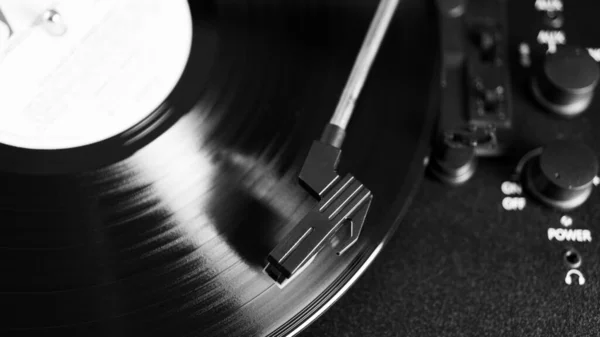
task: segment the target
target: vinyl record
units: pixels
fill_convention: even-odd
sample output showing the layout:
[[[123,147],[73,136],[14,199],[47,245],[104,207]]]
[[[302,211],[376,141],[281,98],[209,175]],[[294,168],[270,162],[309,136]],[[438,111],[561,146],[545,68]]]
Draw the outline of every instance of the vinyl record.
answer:
[[[185,69],[171,93],[135,125],[97,141],[86,138],[74,146],[61,145],[44,146],[44,142],[4,144],[0,146],[0,220],[2,231],[0,237],[0,301],[7,310],[0,320],[2,336],[223,336],[288,335],[298,333],[337,299],[372,261],[396,227],[423,173],[435,103],[428,94],[437,83],[435,28],[426,26],[427,9],[421,0],[405,0],[399,7],[356,107],[343,148],[339,172],[350,172],[371,189],[374,199],[359,241],[340,257],[328,245],[307,268],[283,289],[263,272],[266,256],[317,202],[298,182],[298,173],[313,140],[318,139],[335,107],[377,4],[371,1],[316,1],[275,2],[269,1],[190,1],[193,35]],[[151,61],[139,72],[159,72]]]

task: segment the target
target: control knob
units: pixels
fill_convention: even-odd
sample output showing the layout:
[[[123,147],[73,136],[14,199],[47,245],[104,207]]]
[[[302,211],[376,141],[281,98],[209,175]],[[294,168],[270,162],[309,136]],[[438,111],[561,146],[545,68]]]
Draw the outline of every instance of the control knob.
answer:
[[[525,168],[523,178],[526,191],[541,202],[551,207],[562,210],[571,210],[583,204],[591,194],[593,187],[593,182],[598,173],[598,163],[595,153],[587,146],[581,142],[560,140],[552,143],[544,147],[540,155],[529,160]]]
[[[595,88],[600,76],[600,70],[598,64],[585,49],[571,46],[560,46],[555,53],[547,54],[540,68],[533,79],[532,84],[533,93],[537,101],[544,107],[550,111],[564,117],[573,117],[584,111],[589,105],[592,100]]]

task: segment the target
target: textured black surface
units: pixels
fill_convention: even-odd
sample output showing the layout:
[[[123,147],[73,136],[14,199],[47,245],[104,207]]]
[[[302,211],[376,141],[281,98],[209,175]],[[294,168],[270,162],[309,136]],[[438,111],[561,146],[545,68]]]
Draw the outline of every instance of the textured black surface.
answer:
[[[600,332],[599,277],[598,244],[576,243],[572,245],[547,240],[548,227],[559,228],[561,213],[546,211],[530,203],[524,211],[503,211],[501,203],[504,196],[501,191],[502,176],[508,176],[512,168],[507,165],[492,167],[481,168],[469,185],[451,190],[437,182],[429,181],[424,183],[407,216],[389,244],[356,284],[322,317],[300,336],[597,336]],[[587,281],[584,286],[566,285],[564,279],[568,270],[563,261],[563,250],[571,246],[575,247],[583,257],[581,269]],[[575,223],[572,228],[591,228],[594,241],[598,221],[600,221],[600,201],[597,192],[591,201],[572,215]]]
[[[518,158],[525,152],[556,139],[569,139],[584,142],[600,154],[600,141],[597,130],[600,125],[600,101],[597,96],[589,109],[579,117],[571,120],[561,120],[544,111],[531,97],[529,89],[529,70],[520,68],[516,62],[518,44],[524,41],[530,43],[533,54],[544,48],[536,44],[537,31],[543,29],[544,15],[534,10],[534,1],[509,1],[509,10],[513,78],[516,98],[515,107],[520,140],[511,152],[511,157],[495,160],[482,160],[473,179],[463,187],[451,188],[429,179],[425,181],[398,231],[370,268],[348,293],[300,336],[600,336],[600,267],[599,252],[600,195],[596,187],[585,205],[569,214],[574,221],[570,228],[591,230],[592,242],[561,242],[548,239],[548,228],[564,228],[559,221],[564,213],[545,208],[528,199],[524,210],[506,211],[501,202],[506,196],[501,190],[502,183],[512,178]],[[564,5],[565,30],[568,43],[586,47],[600,47],[596,17],[600,4],[596,1],[567,1]],[[584,285],[566,283],[565,278],[569,268],[564,261],[563,252],[570,247],[577,249],[583,260],[579,269],[587,280]]]

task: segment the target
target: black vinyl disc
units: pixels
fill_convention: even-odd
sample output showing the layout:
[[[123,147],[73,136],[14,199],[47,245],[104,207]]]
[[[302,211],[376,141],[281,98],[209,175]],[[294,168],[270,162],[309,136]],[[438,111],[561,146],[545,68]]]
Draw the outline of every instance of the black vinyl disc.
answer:
[[[395,229],[423,173],[435,105],[429,89],[437,85],[435,27],[428,27],[426,2],[415,0],[401,2],[358,102],[344,144],[339,172],[351,172],[373,192],[374,200],[359,241],[340,257],[327,246],[307,269],[282,290],[263,271],[267,254],[317,202],[298,184],[297,175],[312,141],[318,138],[334,110],[376,6],[374,1],[282,1],[190,1],[194,25],[193,45],[186,70],[172,94],[149,118],[129,131],[97,144],[64,150],[30,150],[0,145],[0,222],[2,230],[0,237],[0,302],[6,310],[0,319],[1,336],[223,336],[288,335],[298,333],[342,294],[356,280]]]

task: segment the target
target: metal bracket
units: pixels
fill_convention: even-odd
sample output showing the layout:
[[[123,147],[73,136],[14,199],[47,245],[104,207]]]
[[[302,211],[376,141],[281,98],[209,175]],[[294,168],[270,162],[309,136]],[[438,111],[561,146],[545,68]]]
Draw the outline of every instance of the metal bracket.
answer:
[[[310,211],[272,251],[267,258],[267,265],[264,271],[278,283],[283,286],[306,267],[344,225],[350,226],[350,237],[341,247],[338,251],[338,255],[343,254],[349,248],[356,243],[360,234],[373,197],[370,191],[350,174],[341,179],[336,170],[341,152],[340,149],[319,141],[315,141],[302,168],[299,178],[313,194],[317,196],[320,200],[316,208]]]

